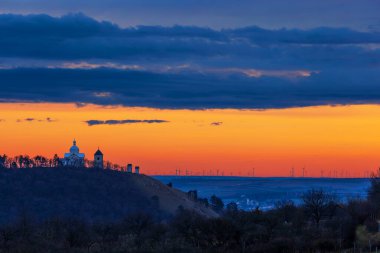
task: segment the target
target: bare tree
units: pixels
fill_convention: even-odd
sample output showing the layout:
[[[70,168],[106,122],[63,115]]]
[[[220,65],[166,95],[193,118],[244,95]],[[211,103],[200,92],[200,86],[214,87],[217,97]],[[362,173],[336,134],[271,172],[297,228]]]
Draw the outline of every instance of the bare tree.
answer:
[[[57,154],[55,154],[52,160],[52,167],[60,167],[61,163],[60,159]]]
[[[23,162],[25,168],[29,168],[33,165],[32,160],[27,154],[25,157],[24,155]]]
[[[34,163],[36,167],[40,167],[41,165],[41,156],[37,155],[34,157],[33,156]]]
[[[15,156],[14,159],[16,163],[19,168],[22,168],[23,166],[24,157],[21,155],[17,156]]]
[[[42,156],[41,157],[41,166],[43,167],[47,167],[48,165],[48,159],[46,157]]]
[[[331,194],[324,192],[326,191],[313,189],[308,191],[302,196],[303,204],[305,211],[310,217],[319,229],[319,227],[320,221],[325,217],[329,215],[336,205],[335,201],[335,197]]]
[[[2,168],[6,167],[7,156],[5,154],[2,156],[0,156],[0,168]]]
[[[371,177],[370,182],[371,184],[368,191],[368,199],[371,203],[375,204],[379,203],[380,199],[380,167],[377,172],[372,174]]]

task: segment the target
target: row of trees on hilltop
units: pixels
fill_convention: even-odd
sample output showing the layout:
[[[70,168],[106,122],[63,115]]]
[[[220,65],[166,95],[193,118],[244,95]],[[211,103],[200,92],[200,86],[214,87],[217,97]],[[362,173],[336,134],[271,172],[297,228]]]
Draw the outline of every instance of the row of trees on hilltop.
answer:
[[[19,155],[14,157],[10,157],[4,154],[5,155],[0,155],[0,167],[3,168],[23,168],[44,167],[57,167],[62,166],[62,164],[57,154],[55,154],[53,158],[49,158],[39,155],[37,155],[33,157],[31,157],[27,155]]]
[[[21,168],[38,168],[42,167],[49,168],[57,168],[63,166],[62,162],[59,156],[56,154],[51,158],[46,157],[41,155],[37,155],[33,157],[26,155],[19,155],[12,157],[5,155],[0,155],[0,168],[8,168],[12,169]],[[114,170],[122,170],[125,169],[121,166],[113,163],[109,161],[105,161],[104,168]],[[93,167],[93,161],[86,159],[84,161],[84,167],[89,168]]]

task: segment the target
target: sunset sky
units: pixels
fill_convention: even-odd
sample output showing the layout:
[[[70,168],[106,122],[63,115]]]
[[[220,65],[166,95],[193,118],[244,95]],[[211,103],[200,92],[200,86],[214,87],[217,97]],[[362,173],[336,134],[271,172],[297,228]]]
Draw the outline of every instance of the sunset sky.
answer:
[[[257,176],[289,176],[293,167],[297,176],[301,176],[304,167],[306,176],[322,176],[357,177],[366,175],[380,166],[380,15],[380,5],[377,0],[285,1],[233,1],[229,0],[209,1],[146,0],[134,1],[98,1],[13,0],[0,2],[0,152],[13,156],[20,154],[53,156],[56,152],[60,157],[68,150],[75,138],[80,149],[90,160],[99,145],[106,159],[124,166],[128,163],[139,165],[144,174],[174,174],[177,169],[194,174],[252,175],[253,167]]]

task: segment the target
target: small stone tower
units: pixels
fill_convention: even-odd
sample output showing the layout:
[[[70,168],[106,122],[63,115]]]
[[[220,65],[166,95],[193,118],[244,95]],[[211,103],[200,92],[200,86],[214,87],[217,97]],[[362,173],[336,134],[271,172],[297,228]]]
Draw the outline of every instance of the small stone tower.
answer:
[[[128,173],[132,173],[132,164],[128,164],[127,167],[127,171]]]
[[[98,150],[95,152],[94,157],[94,168],[103,169],[103,154],[98,147]]]

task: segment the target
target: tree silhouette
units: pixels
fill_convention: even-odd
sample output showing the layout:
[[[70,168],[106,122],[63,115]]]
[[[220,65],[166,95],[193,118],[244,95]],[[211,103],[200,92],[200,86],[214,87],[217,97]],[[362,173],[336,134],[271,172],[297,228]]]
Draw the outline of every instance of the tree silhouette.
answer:
[[[310,189],[312,190],[310,190],[303,194],[302,198],[305,211],[315,223],[318,229],[321,219],[326,216],[327,216],[335,204],[334,200],[335,200],[334,196],[322,190]]]
[[[236,203],[234,202],[232,202],[226,205],[226,211],[230,214],[236,214],[238,211],[238,207]]]
[[[52,167],[60,167],[61,162],[60,159],[57,154],[55,154],[52,160]]]
[[[214,195],[212,195],[210,199],[210,204],[213,210],[217,212],[221,212],[223,210],[224,206],[224,204],[222,200],[216,196]]]
[[[0,156],[0,168],[5,168],[6,166],[7,157],[4,153],[4,155]]]
[[[370,202],[373,210],[371,210],[373,214],[373,215],[379,213],[380,209],[380,167],[377,172],[372,174],[370,180],[370,186],[368,190],[368,199]]]

